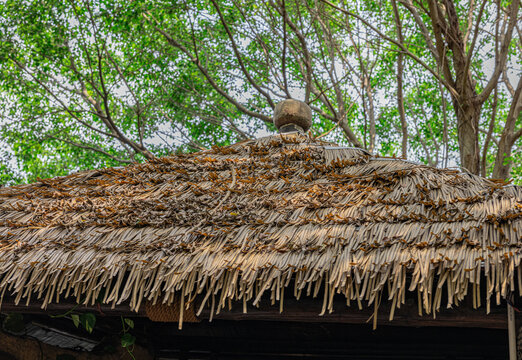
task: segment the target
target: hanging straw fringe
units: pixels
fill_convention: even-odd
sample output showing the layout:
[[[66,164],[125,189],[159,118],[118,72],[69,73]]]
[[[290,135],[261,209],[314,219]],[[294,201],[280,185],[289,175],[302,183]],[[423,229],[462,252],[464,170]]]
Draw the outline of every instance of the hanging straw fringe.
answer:
[[[405,301],[405,290],[417,292],[419,312],[435,316],[442,306],[455,307],[469,294],[476,309],[485,302],[488,313],[492,299],[498,303],[517,287],[522,292],[521,268],[522,192],[518,186],[508,186],[459,171],[435,168],[391,158],[374,158],[361,149],[344,148],[296,134],[268,137],[192,154],[161,158],[143,164],[85,172],[25,185],[0,189],[0,301],[6,293],[14,297],[16,305],[41,299],[43,309],[50,303],[73,297],[81,304],[94,304],[97,300],[114,305],[126,303],[137,312],[141,306],[179,307],[177,318],[181,325],[198,296],[198,313],[210,305],[211,316],[229,308],[232,301],[242,302],[245,313],[249,302],[257,306],[265,293],[283,312],[285,288],[292,284],[294,297],[324,295],[321,314],[332,313],[334,294],[344,294],[348,305],[355,300],[359,308],[374,305],[373,321],[376,325],[379,303],[388,300],[391,304],[390,320]],[[486,299],[481,298],[481,289],[485,289]]]

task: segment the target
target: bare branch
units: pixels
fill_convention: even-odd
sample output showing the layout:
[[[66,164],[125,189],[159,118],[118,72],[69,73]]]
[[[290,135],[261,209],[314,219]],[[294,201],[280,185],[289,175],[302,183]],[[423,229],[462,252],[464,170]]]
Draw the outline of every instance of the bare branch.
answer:
[[[509,159],[511,155],[514,143],[522,136],[522,128],[516,130],[516,125],[518,121],[522,120],[522,78],[520,78],[508,113],[503,131],[499,142],[497,154],[493,171],[493,177],[495,178],[508,179],[511,166],[511,160],[506,163],[506,159]]]
[[[401,123],[402,137],[401,155],[405,160],[407,157],[408,135],[408,131],[404,106],[403,89],[403,54],[399,52],[397,62],[397,101],[399,114]],[[398,41],[402,44],[404,42],[402,32],[402,25],[399,12],[397,6],[396,1],[392,0],[392,4],[393,8],[396,27],[398,37]]]
[[[220,8],[216,0],[211,0],[212,3],[218,14],[222,24],[228,36],[232,46],[233,51],[235,55],[241,70],[250,84],[261,94],[264,96],[271,108],[275,108],[275,105],[269,94],[262,89],[252,77],[250,73],[246,68],[243,62],[242,57],[237,47],[236,43],[228,25],[224,18]],[[286,12],[285,15],[286,18]]]
[[[496,87],[494,90],[493,98],[491,115],[487,132],[486,133],[486,137],[484,142],[482,155],[481,162],[481,176],[486,177],[487,158],[487,154],[489,149],[489,144],[492,138],[493,133],[495,124],[497,110],[498,98],[498,90]]]
[[[477,17],[476,22],[473,39],[469,47],[468,53],[466,57],[464,69],[463,73],[466,74],[469,72],[470,65],[479,31],[479,26],[482,19],[484,8],[488,0],[483,0]],[[471,29],[471,14],[473,7],[473,1],[470,6],[470,15],[468,32],[465,35],[463,43],[466,44],[470,29]],[[465,76],[462,78],[465,79]]]
[[[309,103],[310,96],[312,83],[312,68],[311,57],[305,37],[296,25],[285,15],[285,22],[294,33],[297,37],[301,45],[301,50],[303,55],[304,63],[306,69],[305,76],[305,97],[304,102]],[[271,0],[269,0],[269,4],[282,16],[283,14],[283,10]]]
[[[196,65],[199,70],[209,83],[216,91],[241,112],[247,115],[260,119],[268,124],[272,123],[271,117],[255,112],[249,110],[243,105],[233,98],[217,84],[215,80],[211,76],[207,69],[201,64],[200,60],[194,57],[187,48],[173,38],[164,30],[158,27],[159,25],[158,21],[151,15],[149,11],[147,11],[141,15],[148,21],[154,22],[153,27],[157,31],[165,38],[170,45],[180,50],[188,57],[190,61]]]
[[[475,9],[475,0],[471,0],[469,4],[468,14],[467,19],[467,25],[466,32],[464,38],[464,43],[467,43],[468,40],[471,32],[473,21],[473,13]],[[485,1],[483,1],[483,4],[485,4]],[[477,23],[478,25],[478,20]]]
[[[495,69],[489,81],[482,91],[478,96],[478,100],[481,104],[488,98],[490,94],[497,85],[500,76],[506,64],[511,41],[514,28],[517,23],[518,19],[518,11],[520,6],[520,2],[515,0],[511,2],[510,6],[509,17],[509,22],[506,31],[502,37],[503,37],[500,48],[499,55],[495,60]]]
[[[290,94],[288,88],[288,81],[286,71],[287,73],[286,64],[287,42],[287,28],[286,30],[287,22],[287,18],[286,5],[285,0],[282,0],[282,11],[283,33],[283,39],[282,62],[282,73],[284,90],[288,97],[290,97]]]
[[[396,45],[406,54],[418,63],[428,71],[439,81],[446,87],[455,98],[459,98],[459,95],[455,89],[443,78],[433,69],[429,66],[417,56],[411,52],[402,44],[396,40],[391,38],[380,31],[374,26],[366,20],[360,16],[347,10],[341,8],[334,4],[328,0],[319,0],[338,10],[348,15],[356,18],[384,39]]]
[[[52,135],[48,135],[49,138],[66,143],[75,147],[76,147],[96,152],[104,155],[116,161],[128,164],[130,164],[134,163],[134,162],[130,160],[117,157],[98,147],[91,145],[87,145],[75,142],[64,138],[60,138]]]
[[[414,6],[410,0],[399,0],[400,3],[411,13],[413,17],[415,22],[419,28],[421,33],[423,36],[430,51],[436,60],[437,63],[441,63],[439,57],[429,33],[429,32],[424,22]]]
[[[177,124],[171,117],[162,110],[159,111],[169,120],[172,125],[176,127],[176,128],[184,138],[188,141],[189,145],[197,149],[201,150],[205,150],[206,148],[196,141],[187,135],[185,133]]]
[[[144,123],[142,117],[142,110],[141,103],[139,99],[134,91],[128,82],[126,77],[123,73],[120,67],[108,50],[106,46],[104,45],[105,54],[116,70],[121,79],[134,100],[135,104],[135,108],[134,111],[136,115],[137,119],[137,126],[139,138],[140,146],[144,148],[143,140],[144,134]]]
[[[499,140],[492,136],[489,140],[495,143],[498,148],[499,144]],[[480,132],[486,135],[487,136],[489,130],[486,130],[482,128],[479,128],[479,132]]]
[[[59,96],[52,91],[48,86],[34,75],[25,65],[21,63],[13,57],[9,57],[17,66],[19,68],[31,77],[40,87],[44,89],[47,94],[62,107],[63,111],[67,113],[74,119],[81,124],[94,131],[105,136],[111,137],[117,139],[117,137],[113,134],[105,132],[91,125],[84,121],[76,115],[74,110],[70,109]]]

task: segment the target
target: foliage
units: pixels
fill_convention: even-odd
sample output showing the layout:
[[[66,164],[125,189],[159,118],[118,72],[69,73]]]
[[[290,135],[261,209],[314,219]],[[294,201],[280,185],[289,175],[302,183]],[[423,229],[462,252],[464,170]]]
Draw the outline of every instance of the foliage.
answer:
[[[428,3],[421,1],[388,2],[357,0],[336,5],[324,0],[258,2],[251,0],[122,1],[86,0],[81,2],[5,0],[0,6],[0,101],[0,137],[10,146],[0,150],[0,185],[62,175],[85,169],[120,165],[177,152],[193,151],[217,144],[224,145],[274,131],[271,119],[273,105],[288,96],[308,102],[314,111],[313,135],[326,134],[328,140],[364,147],[381,155],[397,155],[436,166],[464,165],[466,148],[462,142],[469,132],[462,132],[463,125],[477,123],[470,138],[481,151],[473,160],[474,171],[491,176],[495,164],[505,164],[498,156],[500,145],[509,160],[518,158],[516,151],[522,144],[516,132],[522,125],[515,82],[520,76],[520,28],[509,33],[513,10],[520,17],[519,9],[511,3],[453,1],[437,4],[449,27],[453,8],[459,34],[452,37],[439,34]],[[469,58],[469,87],[459,87],[462,64],[456,54],[461,49],[451,42],[458,35]],[[478,115],[464,114],[460,109],[482,93]],[[504,39],[508,39],[505,64],[495,78]],[[449,68],[444,73],[437,51],[441,45]],[[512,174],[517,180],[521,170],[515,160]],[[488,94],[490,82],[495,90]]]
[[[10,153],[3,151],[5,152],[0,152],[0,187],[5,184],[7,185],[12,184],[18,183],[21,181],[21,177],[14,170],[11,165],[12,160],[12,156]]]
[[[122,327],[121,346],[127,350],[130,356],[134,359],[135,359],[133,352],[133,348],[136,341],[136,337],[129,332],[130,330],[134,328],[134,323],[132,319],[126,318],[121,317],[122,323]]]
[[[84,313],[80,314],[71,314],[71,318],[74,324],[77,328],[81,325],[88,333],[92,333],[93,330],[96,323],[96,316],[92,313]]]
[[[89,333],[93,332],[95,328],[97,319],[95,313],[85,312],[79,313],[75,310],[80,306],[77,305],[62,314],[49,316],[52,318],[67,318],[71,320],[76,328],[82,328]],[[130,356],[134,359],[133,348],[136,341],[136,337],[130,333],[130,330],[134,329],[134,323],[133,319],[121,317],[121,336],[120,338],[121,346],[126,349]],[[8,316],[4,322],[4,324],[15,324],[10,327],[17,327],[20,322],[23,322],[20,314],[12,314],[11,318]],[[104,290],[100,293],[96,303],[101,305],[101,299],[104,295]]]

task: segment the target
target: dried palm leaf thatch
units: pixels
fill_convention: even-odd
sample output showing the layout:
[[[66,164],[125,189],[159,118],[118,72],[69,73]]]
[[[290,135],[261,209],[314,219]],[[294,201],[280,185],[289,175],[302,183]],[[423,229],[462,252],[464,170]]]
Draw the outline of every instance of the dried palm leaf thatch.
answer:
[[[197,311],[208,305],[217,313],[233,300],[258,304],[263,294],[270,293],[273,302],[282,301],[285,288],[297,297],[324,292],[323,313],[332,311],[333,295],[339,293],[360,304],[378,306],[380,301],[390,300],[393,309],[404,303],[406,290],[418,292],[419,310],[431,315],[444,306],[457,305],[470,291],[477,308],[485,300],[488,310],[493,294],[497,302],[517,287],[521,290],[522,189],[517,186],[506,186],[458,170],[439,169],[395,159],[375,158],[363,150],[336,146],[296,134],[272,136],[191,154],[160,158],[143,164],[85,172],[25,185],[0,189],[0,292],[15,297],[15,302],[28,303],[37,298],[46,305],[71,296],[86,304],[93,304],[100,297],[103,302],[115,305],[125,303],[135,311],[145,304],[170,304],[181,299],[182,306],[189,307],[198,294],[203,300]],[[481,299],[480,287],[486,290],[486,299]]]

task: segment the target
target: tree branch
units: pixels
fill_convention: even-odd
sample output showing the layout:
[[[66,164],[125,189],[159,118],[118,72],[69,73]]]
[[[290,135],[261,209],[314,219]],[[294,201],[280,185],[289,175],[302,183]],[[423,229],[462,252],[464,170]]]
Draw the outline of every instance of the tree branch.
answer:
[[[487,2],[487,0],[483,0],[477,18],[474,33],[473,38],[468,51],[465,62],[463,73],[466,74],[469,72],[472,57],[479,31],[479,25],[482,18],[485,5]],[[466,44],[469,33],[469,29],[464,38],[463,44]],[[470,5],[470,13],[473,6],[474,5]],[[465,76],[462,77],[465,79]],[[471,25],[471,19],[470,22]]]
[[[500,48],[499,57],[495,59],[496,61],[495,68],[494,72],[489,81],[482,91],[478,96],[479,103],[483,103],[489,96],[493,89],[497,86],[498,80],[505,66],[507,61],[507,57],[509,50],[513,31],[518,20],[518,13],[520,2],[515,0],[511,2],[509,14],[509,22],[506,31],[503,35],[503,39]]]
[[[250,84],[261,94],[265,97],[268,103],[272,109],[276,106],[275,105],[269,94],[262,89],[251,76],[249,71],[245,67],[241,54],[240,54],[233,36],[227,23],[224,18],[220,8],[216,0],[211,0],[212,3],[217,12],[221,22],[227,34],[232,46],[233,51],[239,64],[241,70],[247,79]]]
[[[406,54],[423,67],[428,71],[439,81],[446,87],[455,98],[459,98],[459,95],[455,89],[444,79],[440,75],[417,56],[411,52],[402,44],[401,44],[396,40],[391,38],[380,31],[366,20],[360,16],[347,10],[341,8],[331,2],[327,0],[319,0],[338,10],[348,15],[356,18],[377,34],[382,38],[396,45]]]
[[[271,117],[258,113],[249,110],[243,105],[230,96],[230,95],[219,86],[210,75],[207,69],[203,66],[199,60],[192,55],[188,49],[173,38],[165,31],[156,25],[159,25],[156,19],[151,15],[149,11],[145,11],[142,15],[148,21],[154,22],[153,27],[157,31],[165,38],[170,45],[181,50],[198,69],[216,91],[241,112],[245,114],[259,119],[268,124],[272,123]]]
[[[403,54],[399,52],[397,62],[397,100],[398,108],[401,124],[402,135],[402,139],[401,154],[402,158],[407,159],[408,131],[406,119],[404,106],[403,89]],[[398,36],[398,41],[403,44],[402,25],[399,12],[397,7],[396,0],[392,0],[392,4],[393,8],[397,34]]]
[[[52,135],[47,135],[47,137],[58,141],[64,142],[75,147],[93,151],[104,155],[116,161],[128,164],[130,164],[135,163],[132,161],[127,159],[123,159],[113,155],[102,149],[91,145],[87,145],[75,142],[67,139],[61,138],[56,137]]]
[[[310,96],[312,83],[312,70],[311,57],[306,40],[304,36],[297,26],[285,15],[286,22],[291,30],[292,30],[297,37],[301,45],[301,50],[303,55],[305,68],[306,68],[305,77],[305,97],[304,102],[309,103]],[[269,0],[269,4],[282,16],[283,12],[282,9],[271,0]]]

